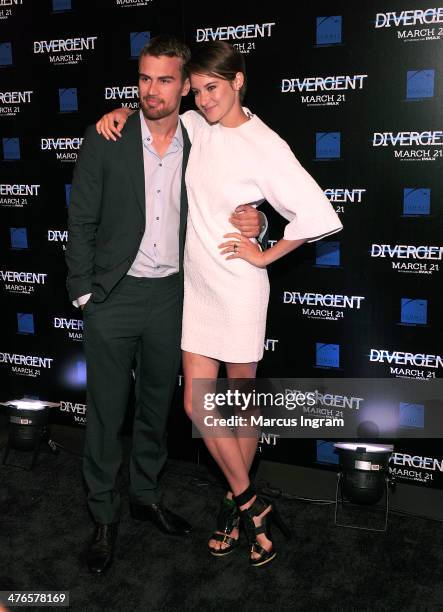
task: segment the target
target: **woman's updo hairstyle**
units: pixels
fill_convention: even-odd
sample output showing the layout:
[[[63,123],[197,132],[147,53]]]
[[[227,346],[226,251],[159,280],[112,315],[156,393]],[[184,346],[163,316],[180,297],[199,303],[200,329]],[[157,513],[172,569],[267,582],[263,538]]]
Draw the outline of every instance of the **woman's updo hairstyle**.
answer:
[[[228,81],[233,81],[239,71],[244,77],[244,83],[240,90],[240,101],[243,101],[246,90],[246,75],[244,58],[242,54],[230,44],[220,41],[206,43],[200,44],[193,49],[191,58],[187,65],[187,71],[189,75],[194,74],[212,75]]]

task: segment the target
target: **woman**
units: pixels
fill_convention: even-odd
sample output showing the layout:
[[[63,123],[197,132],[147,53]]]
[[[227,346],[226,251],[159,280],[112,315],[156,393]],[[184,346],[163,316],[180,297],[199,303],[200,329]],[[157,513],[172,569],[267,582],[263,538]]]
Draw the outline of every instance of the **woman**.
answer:
[[[192,418],[192,380],[197,379],[217,379],[220,362],[225,362],[228,379],[255,378],[257,364],[263,355],[269,288],[266,266],[302,245],[340,230],[342,226],[332,207],[318,185],[300,165],[285,142],[259,119],[240,105],[247,85],[243,56],[227,43],[213,42],[198,47],[188,66],[192,91],[201,114],[191,111],[181,117],[192,143],[186,174],[189,209],[184,264],[185,283],[182,342],[186,413]],[[289,536],[273,505],[257,496],[248,475],[257,448],[257,437],[237,435],[228,429],[223,437],[203,435],[205,443],[228,481],[230,489],[222,503],[215,532],[209,542],[209,551],[216,556],[225,556],[237,547],[239,539],[239,523],[242,518],[251,546],[250,564],[261,567],[277,555],[269,533],[273,521]],[[267,201],[288,221],[283,238],[264,252],[255,241],[243,237],[226,221],[238,202],[259,202]]]

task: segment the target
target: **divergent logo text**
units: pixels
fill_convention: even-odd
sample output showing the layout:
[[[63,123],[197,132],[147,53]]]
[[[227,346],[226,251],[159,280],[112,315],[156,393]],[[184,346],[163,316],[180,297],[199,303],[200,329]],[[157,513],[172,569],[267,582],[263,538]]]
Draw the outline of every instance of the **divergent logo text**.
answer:
[[[260,38],[270,37],[272,33],[272,28],[276,23],[265,23],[263,24],[253,24],[233,26],[220,26],[216,28],[201,28],[196,30],[196,42],[205,42],[219,40],[238,40]]]
[[[95,42],[97,39],[97,35],[85,38],[80,37],[65,39],[55,39],[47,41],[34,41],[34,54],[45,53],[51,53],[64,52],[88,50],[95,50]]]

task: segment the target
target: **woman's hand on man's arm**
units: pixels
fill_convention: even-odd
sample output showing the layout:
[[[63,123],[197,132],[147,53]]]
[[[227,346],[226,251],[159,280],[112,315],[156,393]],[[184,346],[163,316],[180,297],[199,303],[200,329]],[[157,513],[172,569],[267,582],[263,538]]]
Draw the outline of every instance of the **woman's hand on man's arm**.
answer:
[[[126,107],[121,107],[102,116],[100,120],[96,124],[96,131],[106,139],[115,141],[121,137],[121,132],[129,116],[135,111]]]

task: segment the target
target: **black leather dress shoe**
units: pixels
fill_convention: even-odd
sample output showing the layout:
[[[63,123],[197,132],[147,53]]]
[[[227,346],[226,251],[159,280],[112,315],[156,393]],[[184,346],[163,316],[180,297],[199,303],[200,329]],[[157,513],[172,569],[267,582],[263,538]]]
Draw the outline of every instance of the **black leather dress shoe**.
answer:
[[[191,525],[186,520],[169,510],[161,504],[139,504],[132,502],[130,505],[130,509],[132,517],[138,520],[145,521],[151,521],[163,532],[170,535],[184,535],[189,533],[192,529]]]
[[[97,523],[93,539],[87,554],[87,562],[89,570],[93,573],[100,574],[110,567],[112,563],[117,533],[117,523],[105,524]]]

